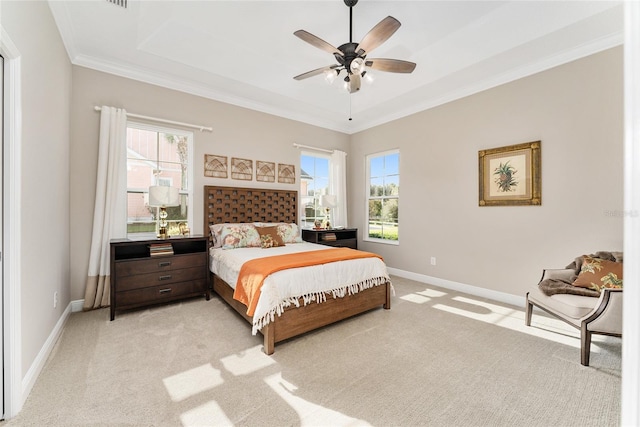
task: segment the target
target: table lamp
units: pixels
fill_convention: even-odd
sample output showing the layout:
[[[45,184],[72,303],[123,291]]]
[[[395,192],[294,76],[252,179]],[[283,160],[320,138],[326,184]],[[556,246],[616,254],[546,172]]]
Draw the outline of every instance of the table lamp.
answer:
[[[158,217],[158,238],[164,239],[168,237],[167,230],[167,222],[166,220],[167,216],[166,207],[178,206],[180,203],[179,189],[174,187],[164,186],[151,186],[149,189],[149,206],[161,208]]]
[[[331,228],[330,217],[330,209],[337,207],[337,197],[334,195],[322,195],[320,201],[320,206],[325,208],[325,220],[324,228]]]

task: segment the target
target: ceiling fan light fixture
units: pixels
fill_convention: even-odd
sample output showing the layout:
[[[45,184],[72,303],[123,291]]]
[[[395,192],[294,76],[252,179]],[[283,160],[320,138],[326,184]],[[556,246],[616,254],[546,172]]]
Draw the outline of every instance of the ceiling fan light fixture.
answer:
[[[354,59],[353,59],[351,63],[350,64],[350,69],[352,73],[356,73],[361,74],[364,70],[365,66],[363,58],[358,57]]]
[[[339,70],[333,69],[325,71],[325,79],[327,83],[331,85],[335,80],[337,77],[339,73]]]

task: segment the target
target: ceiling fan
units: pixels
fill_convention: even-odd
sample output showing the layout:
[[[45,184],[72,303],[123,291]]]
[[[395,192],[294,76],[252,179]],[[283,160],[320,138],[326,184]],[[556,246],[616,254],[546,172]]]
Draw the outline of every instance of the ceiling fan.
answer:
[[[304,30],[296,30],[293,34],[306,42],[333,55],[338,63],[336,64],[312,70],[294,77],[295,80],[302,80],[320,74],[327,74],[333,78],[337,77],[343,69],[347,74],[344,79],[348,92],[354,93],[360,90],[361,79],[367,72],[365,67],[380,71],[398,73],[411,73],[416,67],[415,63],[403,60],[379,58],[366,58],[372,50],[380,45],[393,35],[401,25],[399,21],[391,16],[387,16],[370,30],[359,43],[354,43],[352,39],[352,10],[359,0],[342,0],[349,8],[350,21],[349,26],[349,42],[336,48],[327,42]]]

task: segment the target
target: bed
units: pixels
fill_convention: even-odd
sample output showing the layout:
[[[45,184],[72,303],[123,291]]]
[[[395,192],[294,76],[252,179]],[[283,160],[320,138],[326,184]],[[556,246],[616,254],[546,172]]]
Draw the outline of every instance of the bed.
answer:
[[[298,191],[270,189],[204,186],[204,231],[210,234],[210,277],[213,291],[252,325],[252,333],[260,332],[264,339],[264,352],[270,355],[274,353],[276,343],[292,338],[313,330],[376,308],[390,309],[391,283],[383,261],[379,258],[366,256],[364,252],[348,249],[337,249],[300,241],[293,244],[285,244],[283,248],[264,249],[257,247],[226,250],[214,247],[211,230],[213,225],[218,224],[214,229],[229,228],[220,224],[251,224],[266,225],[283,224],[295,228],[297,223],[298,205]],[[346,273],[347,263],[360,268],[366,264],[357,283],[332,283],[328,289],[320,292],[315,288],[304,291],[296,298],[286,297],[273,307],[268,303],[262,304],[264,298],[273,299],[272,292],[263,291],[257,303],[256,312],[249,315],[248,305],[234,298],[235,284],[226,282],[234,282],[237,275],[237,268],[243,261],[257,257],[265,257],[295,252],[306,252],[308,250],[326,251],[321,256],[328,255],[330,250],[358,252],[356,259],[325,264],[323,274],[325,278],[339,277],[343,280],[353,281],[353,272]],[[284,283],[298,282],[321,287],[309,278],[315,276],[308,271],[320,267],[310,266],[274,272],[264,279],[263,289],[282,288]],[[236,258],[231,262],[235,267],[223,268],[226,257]],[[327,274],[327,268],[337,268],[336,273]],[[286,291],[300,294],[299,289]],[[305,277],[304,281],[295,278]]]

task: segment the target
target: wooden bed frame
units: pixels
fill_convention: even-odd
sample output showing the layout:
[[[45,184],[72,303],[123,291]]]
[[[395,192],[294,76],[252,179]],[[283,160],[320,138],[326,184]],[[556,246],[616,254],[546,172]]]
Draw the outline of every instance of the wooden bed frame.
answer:
[[[204,232],[209,234],[209,226],[218,223],[268,222],[297,223],[298,203],[298,192],[289,190],[204,186]],[[299,307],[289,307],[266,326],[260,330],[264,338],[264,352],[269,355],[273,354],[276,343],[381,306],[390,310],[391,283],[386,283],[340,298],[327,298],[326,302],[319,304],[314,303],[305,305],[301,303]],[[252,325],[252,318],[246,314],[247,307],[239,301],[233,299],[233,289],[219,277],[210,272],[213,290]]]

